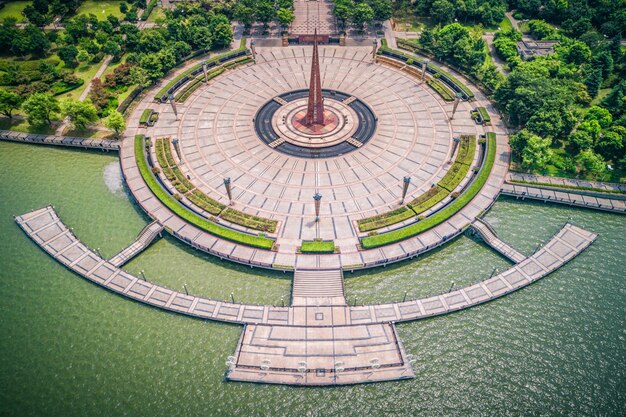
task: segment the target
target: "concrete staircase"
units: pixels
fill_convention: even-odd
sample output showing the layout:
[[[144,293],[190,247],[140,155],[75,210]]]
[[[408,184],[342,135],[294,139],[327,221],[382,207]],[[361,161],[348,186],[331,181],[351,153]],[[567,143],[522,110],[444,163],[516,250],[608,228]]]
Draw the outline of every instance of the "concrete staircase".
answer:
[[[155,221],[144,228],[139,234],[134,242],[109,260],[110,263],[117,267],[121,266],[129,261],[149,246],[152,242],[161,232],[163,228],[159,223]]]
[[[334,304],[345,305],[343,278],[343,271],[339,269],[331,270],[296,270],[294,276],[292,295],[292,305],[327,304]]]
[[[516,264],[521,262],[527,258],[525,256],[506,243],[499,239],[492,227],[486,222],[480,219],[476,219],[472,224],[472,228],[478,233],[485,243]]]

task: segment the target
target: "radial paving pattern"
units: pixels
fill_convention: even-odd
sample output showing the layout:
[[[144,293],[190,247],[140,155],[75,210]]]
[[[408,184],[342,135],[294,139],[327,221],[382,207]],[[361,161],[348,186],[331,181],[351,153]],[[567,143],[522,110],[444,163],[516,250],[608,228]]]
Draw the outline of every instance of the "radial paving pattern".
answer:
[[[291,48],[259,48],[256,65],[226,73],[196,92],[179,109],[180,119],[176,124],[164,119],[153,130],[153,135],[177,137],[180,141],[183,163],[182,169],[195,185],[209,195],[223,202],[227,202],[222,183],[224,176],[233,180],[235,207],[249,213],[279,220],[278,243],[295,248],[303,239],[333,239],[340,245],[352,246],[358,243],[354,220],[392,209],[399,205],[402,178],[408,174],[413,178],[408,197],[419,195],[440,179],[448,168],[453,136],[459,134],[483,134],[483,128],[474,124],[468,117],[456,117],[453,125],[448,119],[449,106],[429,88],[404,73],[371,62],[371,48],[320,47],[320,59],[323,87],[354,96],[370,107],[378,119],[376,131],[369,143],[344,156],[315,160],[302,159],[283,154],[263,143],[256,134],[253,121],[257,112],[265,103],[286,92],[307,88],[311,58],[311,47]],[[322,194],[321,223],[315,224],[312,197],[317,190]],[[469,110],[469,104],[462,103],[458,113]]]

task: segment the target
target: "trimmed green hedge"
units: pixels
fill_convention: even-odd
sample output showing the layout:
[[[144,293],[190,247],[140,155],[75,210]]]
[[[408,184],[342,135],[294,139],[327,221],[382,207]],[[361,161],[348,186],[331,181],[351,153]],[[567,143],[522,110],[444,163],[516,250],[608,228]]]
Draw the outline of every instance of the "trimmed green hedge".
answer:
[[[328,241],[317,240],[313,241],[303,241],[300,249],[301,253],[334,253],[335,249],[334,241]]]
[[[274,244],[273,240],[260,236],[254,236],[235,231],[213,223],[191,212],[182,206],[169,194],[164,190],[152,174],[145,157],[143,146],[143,135],[136,135],[134,145],[135,157],[138,168],[142,177],[152,192],[165,206],[182,219],[195,226],[215,236],[237,243],[268,250],[271,250]]]
[[[231,208],[228,208],[222,212],[220,217],[225,220],[247,227],[258,230],[273,233],[276,231],[277,221],[251,215]]]
[[[432,207],[447,197],[449,193],[448,191],[437,186],[434,186],[425,193],[419,196],[407,205],[418,215]]]
[[[167,91],[183,78],[190,75],[195,71],[201,68],[202,63],[193,66],[187,70],[180,74],[170,81],[162,88],[158,91],[154,98],[159,101],[163,95],[167,93]],[[203,62],[207,62],[220,61],[230,55],[233,55],[246,49],[244,42],[242,38],[242,42],[244,46],[236,50],[230,51],[226,53],[215,56]]]
[[[153,111],[152,109],[145,109],[142,113],[139,120],[139,123],[143,125],[147,124],[147,123],[149,119],[150,115]]]
[[[451,217],[468,204],[480,191],[486,182],[490,174],[495,161],[496,147],[496,142],[495,133],[489,132],[487,135],[488,139],[487,144],[487,152],[484,163],[476,179],[462,195],[447,206],[433,215],[422,221],[415,223],[404,228],[373,236],[367,237],[361,239],[361,244],[364,249],[369,249],[378,247],[401,241],[412,237],[429,229],[438,225]]]
[[[477,110],[483,120],[484,123],[487,123],[491,122],[491,119],[489,114],[485,108],[483,107],[477,107]]]
[[[451,192],[462,182],[469,170],[469,166],[463,163],[455,162],[450,168],[446,174],[442,179],[437,185]]]
[[[462,135],[458,153],[455,162],[458,163],[462,163],[470,166],[473,162],[474,157],[476,148],[476,137],[472,135]]]
[[[454,101],[454,96],[450,91],[442,82],[434,78],[430,78],[432,79],[428,79],[426,83],[446,101]]]
[[[198,77],[184,87],[180,93],[175,96],[176,102],[183,102],[198,88],[204,83],[204,74],[200,74]],[[208,72],[207,75],[208,81],[216,77],[226,70],[222,67],[219,67]]]
[[[186,198],[190,200],[194,204],[204,210],[215,216],[219,215],[222,211],[224,209],[224,205],[212,199],[205,194],[200,191],[196,189],[186,195]]]
[[[366,232],[388,226],[404,221],[415,216],[414,212],[406,207],[402,207],[395,210],[359,220],[357,222],[360,232]]]

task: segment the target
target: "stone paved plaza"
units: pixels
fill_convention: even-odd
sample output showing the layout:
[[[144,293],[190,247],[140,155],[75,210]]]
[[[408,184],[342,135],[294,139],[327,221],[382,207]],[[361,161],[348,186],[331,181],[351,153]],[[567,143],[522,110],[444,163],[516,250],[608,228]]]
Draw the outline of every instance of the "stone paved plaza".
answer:
[[[412,180],[406,200],[423,193],[442,178],[450,166],[453,137],[463,134],[480,135],[486,132],[484,127],[476,124],[468,117],[473,103],[461,103],[454,119],[450,120],[452,104],[445,102],[429,87],[401,71],[372,62],[371,48],[322,46],[319,50],[323,88],[351,94],[370,107],[378,119],[375,135],[366,145],[343,156],[317,160],[303,159],[282,154],[263,143],[255,134],[253,120],[258,109],[281,93],[307,88],[310,69],[311,47],[257,48],[256,64],[225,73],[197,91],[178,107],[178,121],[168,103],[159,105],[160,121],[153,127],[147,129],[147,136],[178,138],[182,153],[181,168],[195,186],[222,203],[228,203],[223,177],[232,178],[234,207],[246,213],[279,220],[276,236],[280,252],[293,253],[303,240],[319,238],[335,241],[343,253],[357,252],[359,232],[355,224],[356,220],[392,210],[400,206],[403,176],[410,175]],[[320,221],[316,224],[312,197],[318,191],[322,196]]]

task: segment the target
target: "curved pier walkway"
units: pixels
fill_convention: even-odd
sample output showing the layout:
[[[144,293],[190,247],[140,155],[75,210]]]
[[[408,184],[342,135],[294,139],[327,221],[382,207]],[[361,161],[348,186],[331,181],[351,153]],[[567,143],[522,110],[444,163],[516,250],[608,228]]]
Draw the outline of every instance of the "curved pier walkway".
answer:
[[[36,144],[51,145],[89,149],[99,149],[105,151],[119,151],[120,147],[120,143],[116,141],[104,139],[95,139],[76,137],[34,134],[11,131],[4,130],[0,130],[0,140]]]
[[[616,183],[584,180],[569,178],[554,177],[520,173],[516,172],[508,172],[507,181],[522,181],[534,183],[538,185],[553,185],[556,187],[577,187],[592,188],[600,192],[621,192],[626,193],[626,183]]]
[[[498,298],[532,283],[554,271],[580,253],[595,240],[596,235],[568,223],[546,244],[534,254],[507,270],[475,284],[445,293],[399,303],[358,306],[347,306],[343,297],[338,297],[341,303],[333,304],[338,298],[329,297],[329,304],[319,302],[318,295],[339,293],[336,287],[330,286],[331,291],[300,293],[305,296],[303,304],[281,307],[230,303],[186,294],[151,283],[125,272],[100,256],[77,239],[61,221],[52,207],[48,206],[16,217],[16,221],[31,239],[55,259],[76,273],[97,284],[133,300],[170,311],[201,318],[243,324],[247,325],[233,357],[229,358],[227,378],[234,380],[288,384],[317,385],[351,384],[413,377],[410,355],[406,354],[396,334],[394,323],[437,316],[464,309]],[[309,287],[316,280],[313,275],[306,277]]]
[[[505,183],[502,187],[501,194],[523,199],[529,198],[542,201],[558,203],[578,207],[588,208],[622,214],[626,214],[626,200],[611,197],[611,194],[606,194],[606,198],[595,195],[587,195],[583,192],[576,192],[572,190],[565,189],[559,190],[552,188],[546,188],[539,186]]]

